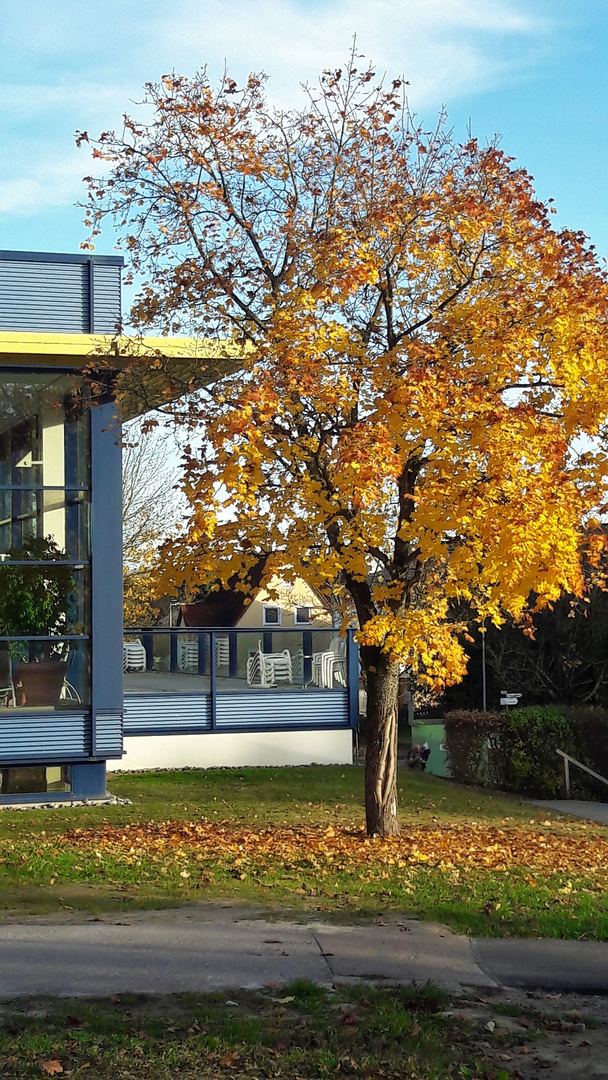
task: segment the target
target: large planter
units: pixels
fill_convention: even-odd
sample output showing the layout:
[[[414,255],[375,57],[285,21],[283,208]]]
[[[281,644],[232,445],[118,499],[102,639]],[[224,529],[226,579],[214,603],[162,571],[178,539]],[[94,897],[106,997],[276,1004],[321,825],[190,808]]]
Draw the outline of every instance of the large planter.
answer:
[[[23,662],[16,663],[14,671],[14,680],[16,686],[20,681],[25,697],[25,708],[38,706],[56,707],[59,702],[63,685],[70,666],[65,662],[53,659],[27,663]]]

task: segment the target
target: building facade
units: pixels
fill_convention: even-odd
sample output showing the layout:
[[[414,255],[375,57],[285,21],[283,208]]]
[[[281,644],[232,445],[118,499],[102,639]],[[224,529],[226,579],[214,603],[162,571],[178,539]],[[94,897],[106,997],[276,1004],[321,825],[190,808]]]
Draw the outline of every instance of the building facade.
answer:
[[[220,764],[300,764],[312,761],[348,762],[351,756],[351,727],[358,721],[358,662],[351,632],[343,657],[330,651],[331,619],[322,612],[318,630],[313,597],[295,596],[292,628],[278,622],[271,596],[261,600],[258,626],[243,627],[226,637],[221,628],[193,635],[139,628],[146,658],[143,671],[131,673],[125,702],[123,682],[121,432],[112,395],[114,378],[132,358],[131,343],[120,337],[122,257],[0,251],[0,802],[105,798],[107,769]],[[212,382],[240,360],[215,342],[149,338],[138,344],[184,373],[184,384]],[[135,387],[132,415],[145,411],[162,391],[155,366],[149,382]],[[88,374],[99,353],[117,358],[95,381]],[[251,652],[263,671],[274,671],[275,680],[251,678]],[[289,677],[280,678],[278,656],[286,659]]]
[[[0,760],[3,798],[53,793],[54,797],[94,797],[106,794],[106,759],[122,755],[122,657],[121,446],[110,393],[100,395],[94,408],[89,405],[90,388],[82,373],[101,335],[113,335],[119,324],[121,258],[86,255],[64,256],[0,251]]]

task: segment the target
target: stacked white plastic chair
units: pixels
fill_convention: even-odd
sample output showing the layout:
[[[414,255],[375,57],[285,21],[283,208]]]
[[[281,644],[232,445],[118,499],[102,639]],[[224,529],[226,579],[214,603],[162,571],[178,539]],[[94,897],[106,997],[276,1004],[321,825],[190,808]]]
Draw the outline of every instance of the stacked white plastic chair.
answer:
[[[227,637],[216,637],[215,644],[216,662],[217,666],[229,666],[229,641]]]
[[[178,637],[177,650],[178,667],[180,671],[185,671],[198,670],[198,641],[185,641]]]
[[[293,683],[292,658],[288,648],[278,653],[263,653],[261,643],[258,643],[258,648],[249,658],[247,662],[247,685],[273,686],[280,682]]]
[[[312,663],[312,681],[320,688],[333,688],[335,683],[346,687],[346,644],[345,639],[336,636],[331,642],[329,650],[313,654]]]
[[[138,638],[135,642],[123,642],[123,671],[146,671],[147,665],[146,650]]]

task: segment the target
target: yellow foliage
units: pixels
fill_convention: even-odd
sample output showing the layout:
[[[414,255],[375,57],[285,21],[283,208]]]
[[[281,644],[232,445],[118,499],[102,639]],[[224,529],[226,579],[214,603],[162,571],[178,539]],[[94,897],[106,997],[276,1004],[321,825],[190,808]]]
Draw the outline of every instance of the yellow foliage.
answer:
[[[107,212],[126,222],[131,263],[147,280],[133,314],[137,324],[172,330],[186,322],[248,344],[241,370],[167,408],[190,435],[182,486],[191,508],[188,529],[165,547],[165,590],[239,576],[242,583],[260,555],[268,556],[263,586],[276,574],[326,588],[340,581],[357,612],[364,666],[402,662],[435,689],[461,678],[467,663],[451,602],[465,599],[481,619],[499,622],[583,589],[580,558],[586,546],[599,564],[607,491],[608,290],[605,273],[581,234],[553,230],[548,211],[536,198],[530,178],[495,146],[454,145],[441,122],[431,135],[416,129],[403,109],[399,86],[377,88],[353,60],[344,72],[324,73],[316,100],[289,117],[271,115],[260,78],[211,90],[204,74],[147,87],[153,118],[126,122],[127,136],[105,134],[98,146],[111,168],[111,185],[91,181],[90,220],[96,229]]]

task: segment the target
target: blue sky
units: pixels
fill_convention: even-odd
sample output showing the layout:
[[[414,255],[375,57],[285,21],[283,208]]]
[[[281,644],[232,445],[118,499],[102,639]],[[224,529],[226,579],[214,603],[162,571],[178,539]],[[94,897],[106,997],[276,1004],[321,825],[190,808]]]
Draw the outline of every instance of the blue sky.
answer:
[[[608,202],[607,195],[608,3],[604,0],[288,0],[86,0],[3,0],[0,10],[1,69],[0,246],[8,249],[77,251],[86,234],[75,202],[85,194],[81,178],[92,169],[87,151],[74,148],[73,131],[81,127],[92,133],[120,125],[121,116],[141,95],[142,84],[174,69],[189,75],[205,63],[215,78],[226,64],[236,79],[255,69],[271,75],[270,92],[277,104],[297,105],[301,81],[314,80],[320,69],[342,64],[354,32],[360,48],[380,71],[407,76],[411,103],[429,125],[444,102],[457,136],[465,138],[467,123],[482,141],[501,132],[503,148],[533,175],[541,198],[556,198],[557,223],[586,231],[602,256],[608,256]],[[110,254],[114,241],[108,230],[96,250]]]

